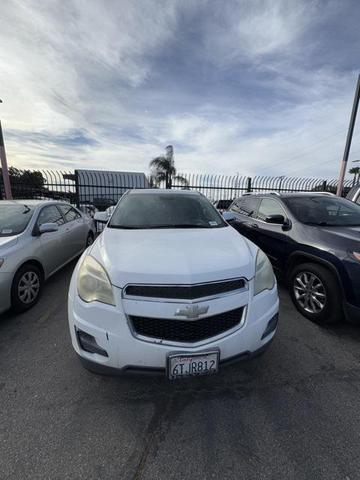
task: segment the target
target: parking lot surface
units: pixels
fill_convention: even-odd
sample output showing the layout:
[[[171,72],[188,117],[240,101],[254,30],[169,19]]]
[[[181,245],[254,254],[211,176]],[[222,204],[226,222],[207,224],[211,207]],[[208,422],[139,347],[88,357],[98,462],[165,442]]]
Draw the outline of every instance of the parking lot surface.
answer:
[[[299,315],[293,307],[285,290],[281,287],[281,314],[278,334],[270,349],[261,358],[222,368],[217,376],[194,379],[172,383],[161,377],[132,377],[116,378],[97,376],[83,369],[72,351],[68,330],[66,310],[67,289],[74,262],[48,281],[39,305],[23,315],[5,314],[0,319],[0,479],[7,479],[267,479],[338,479],[351,480],[360,478],[360,367],[360,328],[348,325],[322,329]]]

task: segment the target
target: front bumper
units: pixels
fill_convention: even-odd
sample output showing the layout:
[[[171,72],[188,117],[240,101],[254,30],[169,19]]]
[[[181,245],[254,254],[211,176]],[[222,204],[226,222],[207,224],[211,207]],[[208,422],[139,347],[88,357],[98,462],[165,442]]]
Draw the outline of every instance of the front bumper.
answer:
[[[265,337],[264,334],[270,321],[278,314],[279,304],[276,285],[271,291],[265,291],[253,298],[251,292],[247,291],[241,295],[246,295],[246,305],[243,321],[235,328],[216,336],[194,343],[183,343],[139,337],[132,330],[129,324],[128,315],[135,314],[131,309],[141,309],[150,316],[167,318],[167,311],[173,312],[178,305],[156,302],[133,302],[131,305],[121,298],[121,290],[114,288],[117,306],[115,307],[95,302],[88,304],[82,301],[77,295],[75,281],[76,269],[70,285],[68,307],[69,324],[73,347],[90,370],[95,370],[110,373],[136,371],[165,372],[168,354],[181,352],[189,355],[199,352],[218,348],[220,352],[220,364],[230,360],[238,356],[248,358],[267,345],[272,339],[276,330],[276,321],[274,328]],[[240,306],[237,302],[245,300],[236,294],[225,296],[216,300],[207,301],[214,314],[218,313],[217,309],[224,312]],[[80,347],[77,330],[84,332],[93,337],[98,347],[106,352],[107,356],[87,351]]]
[[[105,365],[97,363],[77,354],[80,361],[85,368],[90,371],[97,374],[111,376],[136,375],[162,375],[162,376],[166,375],[166,368],[157,368],[145,367],[127,366],[121,369],[109,367]],[[274,337],[273,335],[270,340],[264,345],[254,352],[244,352],[225,360],[220,361],[220,367],[229,366],[239,362],[253,359],[263,354],[269,347]]]
[[[13,275],[12,273],[8,273],[0,272],[0,314],[9,309],[11,305],[11,290]]]

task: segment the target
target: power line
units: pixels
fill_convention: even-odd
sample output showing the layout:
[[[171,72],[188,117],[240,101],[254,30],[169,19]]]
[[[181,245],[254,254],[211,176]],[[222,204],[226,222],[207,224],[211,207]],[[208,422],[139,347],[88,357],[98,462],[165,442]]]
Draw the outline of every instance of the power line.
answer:
[[[316,145],[318,145],[322,143],[330,138],[344,134],[347,131],[345,130],[329,135],[314,143],[310,145],[310,148],[305,149],[305,153],[303,152],[297,154],[291,157],[284,158],[284,159],[263,168],[265,170],[282,164],[287,163],[292,160],[306,156],[312,153],[313,150],[318,150],[316,149],[321,148],[321,146],[314,149],[312,147]]]

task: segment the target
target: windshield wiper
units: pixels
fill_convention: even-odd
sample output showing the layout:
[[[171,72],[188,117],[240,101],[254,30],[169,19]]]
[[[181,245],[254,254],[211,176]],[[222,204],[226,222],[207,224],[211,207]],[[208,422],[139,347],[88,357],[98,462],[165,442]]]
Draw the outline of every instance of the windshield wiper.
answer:
[[[178,224],[156,225],[140,225],[134,226],[118,225],[114,225],[110,224],[107,228],[126,229],[162,229],[183,228],[214,228],[214,227],[192,224]]]

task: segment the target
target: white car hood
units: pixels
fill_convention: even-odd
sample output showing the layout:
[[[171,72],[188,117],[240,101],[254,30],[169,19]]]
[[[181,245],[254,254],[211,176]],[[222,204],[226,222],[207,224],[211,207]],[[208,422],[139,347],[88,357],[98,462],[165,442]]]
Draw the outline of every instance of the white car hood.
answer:
[[[255,272],[255,261],[256,247],[249,243],[236,231],[231,226],[222,228],[204,229],[166,229],[132,230],[106,228],[98,240],[91,249],[90,254],[100,262],[105,268],[113,285],[121,288],[130,283],[169,284],[191,284],[239,277],[252,278]]]

